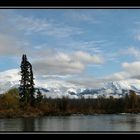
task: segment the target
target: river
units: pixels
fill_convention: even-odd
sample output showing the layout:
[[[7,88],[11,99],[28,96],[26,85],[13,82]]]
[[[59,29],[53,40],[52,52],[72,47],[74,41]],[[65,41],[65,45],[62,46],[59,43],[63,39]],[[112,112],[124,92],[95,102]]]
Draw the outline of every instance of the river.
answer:
[[[101,114],[103,115],[86,115],[88,116],[83,115],[63,116],[50,116],[35,118],[27,118],[7,119],[0,119],[0,131],[3,132],[28,132],[37,132],[62,131],[87,131],[91,132],[92,130],[93,132],[100,131],[113,131],[111,132],[120,131],[140,131],[140,114],[123,114],[115,115],[117,114],[109,115],[105,115]]]

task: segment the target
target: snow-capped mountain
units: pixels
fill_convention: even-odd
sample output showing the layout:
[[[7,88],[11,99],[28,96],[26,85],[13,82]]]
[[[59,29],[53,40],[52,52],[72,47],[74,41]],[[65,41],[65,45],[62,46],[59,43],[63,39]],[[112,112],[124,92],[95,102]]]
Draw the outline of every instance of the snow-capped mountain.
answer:
[[[100,88],[97,89],[91,88],[90,89],[85,87],[74,85],[76,84],[71,83],[61,80],[56,80],[47,78],[45,79],[39,78],[35,78],[35,83],[36,88],[39,88],[44,95],[48,97],[52,97],[53,98],[66,96],[70,98],[78,98],[82,96],[86,97],[85,98],[89,97],[96,98],[100,96],[108,97],[112,96],[116,98],[122,97],[123,96],[128,93],[129,93],[130,90],[136,91],[137,94],[140,94],[140,80],[134,79],[125,80],[109,82],[110,83],[104,83],[104,86]],[[14,69],[3,72],[0,72],[0,92],[1,94],[5,92],[11,88],[20,86],[19,85],[20,77],[20,73],[18,69]]]
[[[79,87],[71,83],[63,81],[64,80],[57,80],[53,79],[36,77],[35,80],[35,87],[40,89],[41,91],[45,96],[54,98],[58,97],[67,96],[71,98],[75,97],[75,98],[78,96],[74,95],[73,96],[69,93],[73,92],[76,93],[81,92],[86,88],[80,87]],[[19,85],[21,76],[20,75],[20,70],[16,69],[12,69],[4,72],[0,72],[0,94],[4,93],[10,89],[11,88],[20,86]]]
[[[104,87],[97,89],[86,89],[82,92],[78,94],[81,95],[85,95],[87,97],[91,97],[96,98],[100,96],[108,97],[112,96],[116,98],[122,97],[127,94],[129,94],[129,91],[132,90],[136,92],[136,94],[140,94],[140,80],[134,79],[130,79],[128,80],[115,81],[107,83],[106,84],[105,82]]]
[[[4,93],[5,92],[9,89],[13,87],[17,87],[19,83],[20,78],[20,74],[18,69],[11,69],[13,70],[9,70],[2,72],[0,72],[0,93]]]

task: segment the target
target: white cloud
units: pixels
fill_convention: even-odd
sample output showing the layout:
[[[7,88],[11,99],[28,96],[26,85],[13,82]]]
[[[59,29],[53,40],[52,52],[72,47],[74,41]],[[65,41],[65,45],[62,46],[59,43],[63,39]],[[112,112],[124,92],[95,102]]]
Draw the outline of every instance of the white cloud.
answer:
[[[79,86],[83,86],[87,88],[98,88],[103,86],[104,82],[104,80],[100,79],[98,79],[95,77],[91,75],[88,75],[80,74],[76,76],[71,78],[72,79],[67,79],[67,81],[74,84]]]
[[[139,79],[140,77],[140,61],[136,61],[134,62],[129,63],[127,62],[122,63],[122,71],[115,73],[111,75],[106,76],[105,79],[108,80],[114,81],[117,80],[123,80],[131,78]]]
[[[129,77],[129,74],[123,71],[122,72],[118,72],[104,77],[103,79],[106,81],[110,81],[123,80]]]
[[[138,48],[134,47],[130,47],[126,50],[122,51],[122,54],[130,55],[135,57],[136,59],[140,59],[140,50]]]
[[[98,79],[96,77],[90,76],[82,76],[73,80],[70,80],[70,82],[72,82],[76,84],[82,85],[86,85],[84,86],[94,88],[98,87],[102,87],[104,83],[106,83],[112,81],[128,80],[129,79],[140,79],[140,61],[136,61],[134,62],[129,63],[127,62],[122,63],[122,71],[114,73],[110,75],[108,75],[102,78]]]
[[[85,63],[87,64],[90,63],[100,64],[104,62],[103,58],[101,56],[97,55],[92,55],[88,53],[81,51],[79,51],[74,54],[75,59]]]
[[[135,39],[139,41],[140,41],[140,34],[136,34],[138,35],[135,35]]]
[[[126,62],[122,64],[123,69],[128,73],[130,74],[130,76],[140,75],[140,61],[134,61],[136,62],[128,63]]]
[[[58,74],[62,75],[69,74],[73,74],[82,72],[84,68],[84,65],[81,63],[77,61],[75,62],[71,62],[61,58],[57,59],[55,58],[53,58],[50,60],[51,59],[47,60],[46,58],[46,62],[44,59],[39,61],[37,61],[33,63],[35,71],[39,73],[40,74]]]
[[[95,55],[91,55],[87,53],[80,51],[76,52],[72,54],[72,53],[67,54],[65,53],[53,51],[49,51],[49,53],[47,52],[45,53],[44,51],[43,59],[39,59],[34,61],[33,64],[35,71],[41,74],[58,74],[62,75],[69,74],[77,74],[83,72],[84,70],[88,65],[89,64],[99,64],[103,63],[103,60],[101,56]]]
[[[9,81],[15,81],[15,80],[19,81],[20,79],[20,70],[18,69],[10,69],[12,70],[3,71],[5,72],[0,72],[0,82],[3,83]]]

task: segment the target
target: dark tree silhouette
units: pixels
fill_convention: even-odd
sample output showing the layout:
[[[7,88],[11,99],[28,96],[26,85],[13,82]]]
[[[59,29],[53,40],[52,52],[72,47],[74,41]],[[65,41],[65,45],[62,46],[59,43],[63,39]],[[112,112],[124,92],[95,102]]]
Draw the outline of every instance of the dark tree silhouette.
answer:
[[[33,79],[34,81],[33,75],[32,66],[28,60],[27,59],[26,55],[24,54],[23,53],[21,64],[21,77],[19,90],[20,100],[21,104],[24,105],[30,104],[32,107],[34,104],[35,99],[34,95],[35,91],[34,87],[34,83]]]
[[[39,89],[37,89],[37,99],[36,97],[37,104],[40,104],[43,98],[43,96]]]
[[[29,96],[29,100],[31,105],[34,106],[35,100],[34,93],[35,95],[35,88],[34,87],[35,83],[34,85],[34,80],[32,68],[32,65],[28,62],[29,63],[29,67],[30,73],[29,72],[30,84],[30,89],[29,94],[30,92]]]

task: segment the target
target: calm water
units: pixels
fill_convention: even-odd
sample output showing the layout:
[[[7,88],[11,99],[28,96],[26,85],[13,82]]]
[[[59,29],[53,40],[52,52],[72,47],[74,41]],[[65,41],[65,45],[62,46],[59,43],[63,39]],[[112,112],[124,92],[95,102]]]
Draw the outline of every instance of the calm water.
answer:
[[[123,114],[119,115],[103,115],[81,116],[76,116],[56,117],[48,117],[34,118],[22,119],[24,118],[12,119],[0,119],[0,131],[140,131],[140,114]]]

